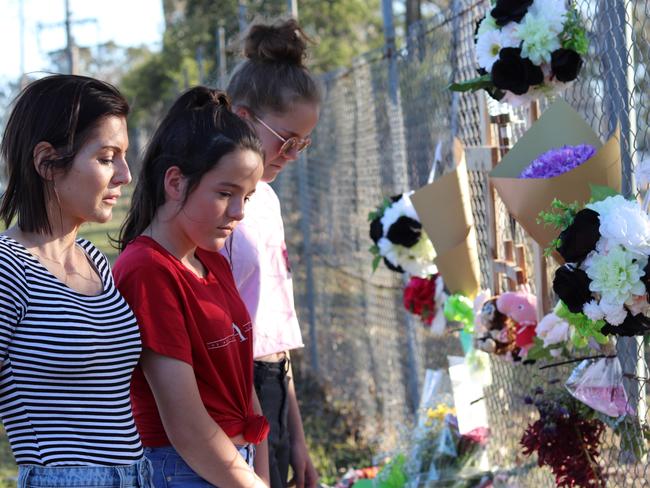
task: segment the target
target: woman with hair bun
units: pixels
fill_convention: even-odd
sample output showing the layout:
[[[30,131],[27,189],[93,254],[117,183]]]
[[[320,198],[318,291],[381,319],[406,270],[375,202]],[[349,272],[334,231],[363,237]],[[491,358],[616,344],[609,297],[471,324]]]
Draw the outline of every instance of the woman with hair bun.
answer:
[[[121,231],[119,243],[122,252],[115,264],[114,273],[117,285],[135,312],[141,331],[143,350],[140,366],[135,370],[131,391],[135,421],[145,446],[145,454],[153,466],[153,479],[156,487],[229,487],[266,488],[268,481],[266,438],[269,426],[261,411],[253,386],[252,328],[250,318],[236,288],[228,262],[218,252],[244,214],[245,203],[254,192],[263,171],[261,145],[253,130],[230,110],[230,104],[224,93],[204,87],[195,87],[185,93],[175,102],[154,134],[146,151],[129,213]],[[255,459],[256,445],[260,456]]]
[[[227,88],[237,114],[251,123],[262,143],[265,155],[264,172],[256,193],[247,209],[246,217],[233,234],[222,251],[230,259],[236,283],[252,317],[254,332],[255,386],[264,413],[270,423],[269,448],[269,464],[272,488],[284,488],[288,483],[288,468],[291,463],[297,488],[316,486],[318,476],[308,453],[290,365],[290,350],[304,347],[294,305],[292,281],[284,237],[284,232],[279,199],[269,184],[310,144],[310,134],[318,122],[321,97],[319,86],[304,64],[308,39],[296,21],[291,19],[270,24],[253,24],[245,39],[244,54],[246,58],[235,70]]]

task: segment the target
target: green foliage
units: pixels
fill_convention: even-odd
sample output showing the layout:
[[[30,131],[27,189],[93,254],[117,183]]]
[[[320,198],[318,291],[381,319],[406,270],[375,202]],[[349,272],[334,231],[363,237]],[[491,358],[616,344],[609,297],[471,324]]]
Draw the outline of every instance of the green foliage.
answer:
[[[488,89],[494,87],[490,74],[487,74],[468,80],[461,82],[449,84],[449,89],[452,91],[464,92],[469,91],[475,91],[481,89]]]
[[[607,186],[595,185],[590,183],[589,185],[591,193],[591,197],[590,202],[593,203],[601,201],[613,196],[619,195],[619,192]]]
[[[586,55],[588,51],[589,46],[586,29],[574,5],[568,11],[563,31],[561,34],[561,46],[566,49],[571,49],[581,55]]]
[[[547,225],[551,225],[561,232],[571,225],[576,215],[582,207],[577,201],[568,205],[556,198],[551,202],[551,211],[541,211],[538,216],[537,223]],[[549,256],[561,246],[561,241],[558,237],[551,242],[544,252],[545,256]]]
[[[604,344],[608,343],[607,337],[600,332],[605,325],[605,320],[592,321],[582,313],[572,313],[564,303],[560,301],[556,311],[557,316],[564,319],[572,325],[576,329],[572,339],[575,346],[579,348],[587,347],[589,338],[592,338],[600,344]]]
[[[320,481],[327,485],[333,486],[341,475],[350,468],[355,468],[371,466],[375,447],[364,439],[359,427],[361,423],[361,415],[352,403],[338,398],[330,387],[309,374],[303,373],[296,380],[297,395],[300,405],[306,438],[311,457],[320,476]],[[298,354],[293,354],[294,372],[300,371],[300,359]]]
[[[549,361],[554,359],[550,352],[550,348],[544,347],[544,342],[538,337],[534,337],[534,344],[529,350],[526,357],[527,360],[545,360]]]

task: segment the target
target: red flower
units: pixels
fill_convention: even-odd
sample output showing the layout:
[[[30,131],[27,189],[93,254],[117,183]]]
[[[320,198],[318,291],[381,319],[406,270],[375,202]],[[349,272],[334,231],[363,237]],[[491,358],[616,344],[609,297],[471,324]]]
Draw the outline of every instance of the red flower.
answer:
[[[436,285],[435,283],[437,275],[434,275],[427,278],[411,277],[409,282],[404,289],[403,300],[404,307],[413,314],[421,316],[423,321],[428,325],[431,325],[435,314],[435,301]]]

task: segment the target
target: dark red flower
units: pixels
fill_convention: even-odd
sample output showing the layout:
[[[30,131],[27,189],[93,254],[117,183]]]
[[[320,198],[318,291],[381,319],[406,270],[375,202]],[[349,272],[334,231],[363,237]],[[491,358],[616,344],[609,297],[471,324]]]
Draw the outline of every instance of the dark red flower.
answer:
[[[434,317],[436,286],[436,280],[437,274],[428,278],[412,277],[404,289],[403,300],[404,307],[413,314],[421,316],[423,320],[427,325],[431,325]]]

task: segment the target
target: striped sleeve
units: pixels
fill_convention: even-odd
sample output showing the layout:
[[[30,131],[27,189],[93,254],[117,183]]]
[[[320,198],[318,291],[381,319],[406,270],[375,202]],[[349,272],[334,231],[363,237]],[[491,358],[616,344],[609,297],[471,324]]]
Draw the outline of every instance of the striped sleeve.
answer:
[[[27,309],[27,298],[28,294],[26,285],[25,272],[24,268],[21,262],[17,259],[12,250],[4,244],[0,246],[0,358],[5,358],[8,347],[12,339],[16,326],[23,318]]]

